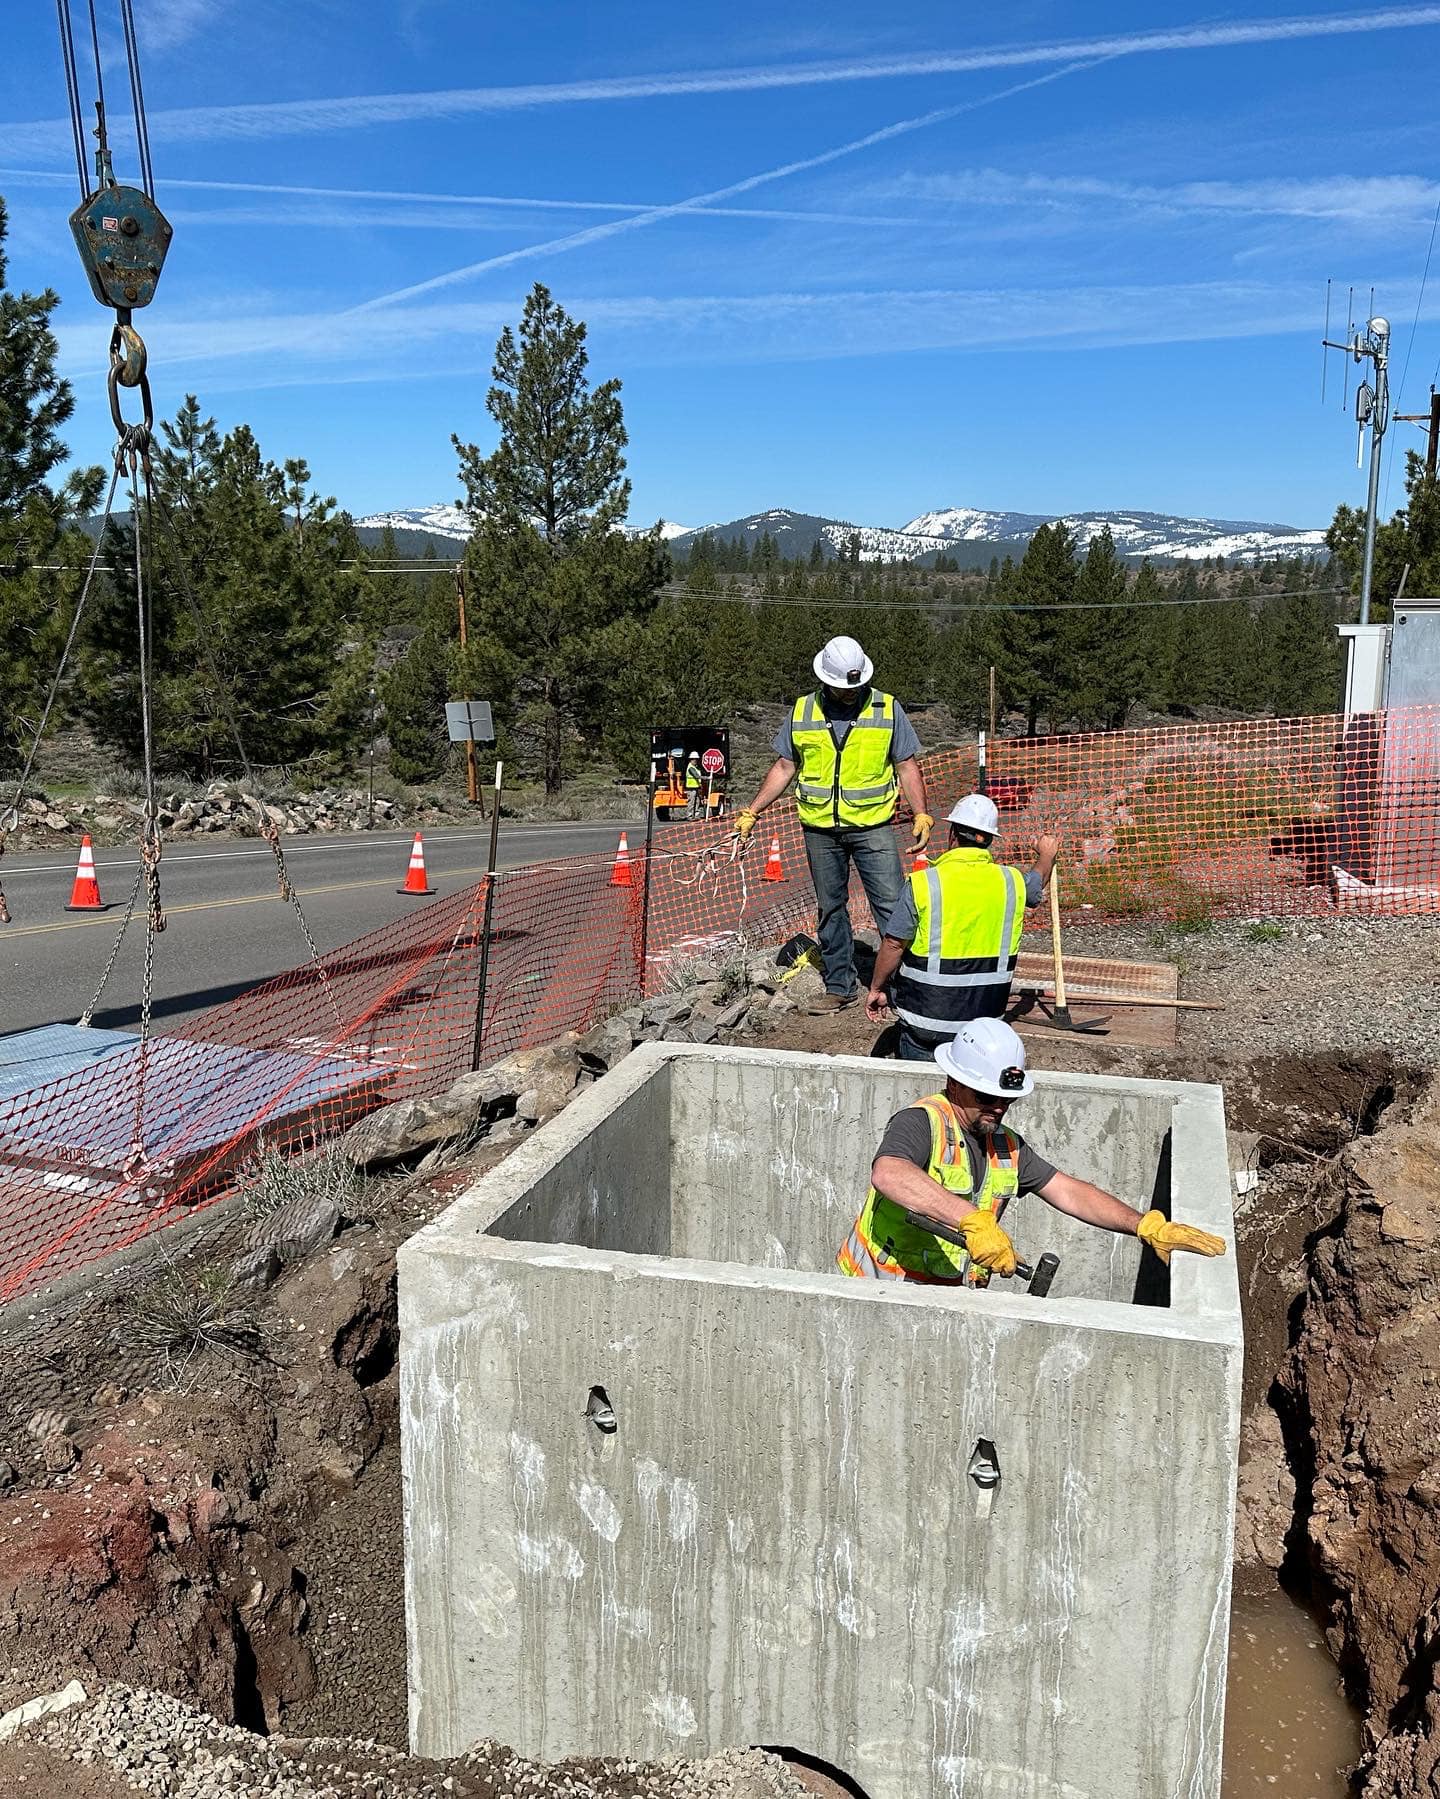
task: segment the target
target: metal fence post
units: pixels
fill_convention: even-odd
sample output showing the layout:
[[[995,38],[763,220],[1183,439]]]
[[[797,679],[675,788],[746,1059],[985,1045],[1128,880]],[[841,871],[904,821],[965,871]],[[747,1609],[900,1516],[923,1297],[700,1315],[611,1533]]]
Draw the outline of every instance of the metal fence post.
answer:
[[[653,843],[655,771],[652,761],[650,779],[646,786],[647,824],[642,892],[638,981],[640,999],[646,997],[646,985],[648,970],[648,931],[651,884],[652,847]]]
[[[483,901],[474,1034],[471,1067],[472,1073],[481,1066],[484,1034],[495,877],[491,872],[484,877],[485,892]]]

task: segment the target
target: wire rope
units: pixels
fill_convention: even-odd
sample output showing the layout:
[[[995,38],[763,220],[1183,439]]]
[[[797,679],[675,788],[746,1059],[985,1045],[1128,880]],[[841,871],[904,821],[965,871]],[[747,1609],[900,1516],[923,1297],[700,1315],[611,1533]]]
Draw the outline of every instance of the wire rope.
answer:
[[[89,192],[84,146],[84,124],[80,98],[69,0],[57,0],[57,13],[61,42],[62,58],[80,191],[82,202]]]

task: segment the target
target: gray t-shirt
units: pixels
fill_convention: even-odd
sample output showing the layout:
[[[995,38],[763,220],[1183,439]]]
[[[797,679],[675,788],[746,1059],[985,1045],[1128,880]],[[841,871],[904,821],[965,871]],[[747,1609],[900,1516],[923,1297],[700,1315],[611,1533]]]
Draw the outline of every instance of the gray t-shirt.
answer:
[[[894,1156],[910,1161],[923,1170],[928,1170],[932,1142],[930,1116],[919,1107],[911,1105],[896,1113],[889,1122],[876,1156]],[[1019,1141],[1018,1162],[1018,1189],[1021,1194],[1040,1191],[1058,1171],[1012,1131]],[[977,1189],[983,1179],[988,1157],[980,1134],[962,1128],[962,1136],[968,1153],[973,1187]]]
[[[908,879],[902,887],[899,900],[884,928],[883,935],[895,939],[908,945],[914,938],[919,922],[912,884]],[[1038,871],[1032,869],[1024,874],[1025,902],[1028,908],[1039,905],[1043,897],[1044,888]]]
[[[891,761],[897,764],[918,756],[923,752],[913,725],[897,700],[894,704]],[[833,735],[838,748],[843,748],[858,712],[845,713],[831,706],[828,697],[822,690],[820,695],[822,712],[833,728]],[[772,746],[776,755],[790,761],[797,761],[792,729],[793,708],[776,734]]]

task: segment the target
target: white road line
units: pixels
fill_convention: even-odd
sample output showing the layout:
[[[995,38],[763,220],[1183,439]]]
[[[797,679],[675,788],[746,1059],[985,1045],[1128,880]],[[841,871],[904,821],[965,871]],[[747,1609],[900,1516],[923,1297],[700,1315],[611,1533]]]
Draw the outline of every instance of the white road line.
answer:
[[[353,852],[368,847],[406,847],[412,841],[414,833],[408,831],[396,837],[365,836],[362,842],[352,838],[310,845],[297,840],[281,843],[287,857],[348,850]],[[186,853],[166,852],[164,866],[187,862],[205,862],[250,857],[273,858],[268,847],[240,850],[221,850]],[[7,859],[2,870],[6,880],[29,874],[64,872],[74,874],[74,861],[24,866]],[[434,839],[446,843],[488,840],[489,831],[445,829],[431,833]],[[573,824],[542,824],[516,826],[528,833],[569,833],[578,828]],[[96,869],[135,869],[136,858],[96,859]],[[594,829],[604,829],[611,821],[595,821]]]

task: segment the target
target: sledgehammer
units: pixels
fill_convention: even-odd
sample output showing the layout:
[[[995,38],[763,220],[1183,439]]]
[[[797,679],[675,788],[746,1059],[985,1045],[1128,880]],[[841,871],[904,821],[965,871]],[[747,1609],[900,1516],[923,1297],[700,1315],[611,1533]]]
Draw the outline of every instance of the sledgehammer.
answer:
[[[1031,1296],[1044,1297],[1048,1294],[1059,1265],[1059,1257],[1053,1252],[1044,1252],[1033,1265],[1017,1259],[1015,1277],[1028,1282],[1027,1291]],[[962,1248],[966,1247],[964,1237],[961,1232],[922,1214],[902,1208],[903,1215],[909,1223]]]

